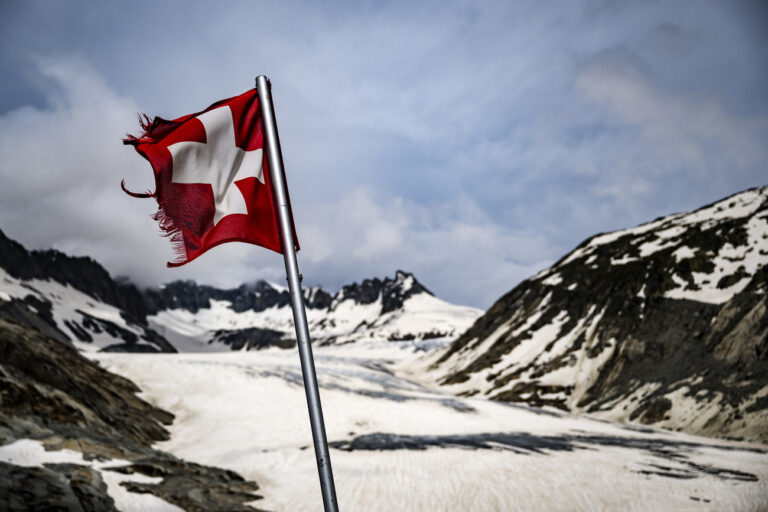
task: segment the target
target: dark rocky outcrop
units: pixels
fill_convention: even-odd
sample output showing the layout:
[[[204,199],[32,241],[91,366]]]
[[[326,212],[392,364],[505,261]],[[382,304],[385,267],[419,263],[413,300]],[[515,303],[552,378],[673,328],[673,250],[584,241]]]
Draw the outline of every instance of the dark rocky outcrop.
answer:
[[[127,282],[114,280],[100,264],[88,257],[73,257],[56,250],[28,251],[19,243],[10,239],[0,230],[0,267],[12,276],[22,280],[39,279],[44,280],[51,279],[63,284],[67,284],[103,302],[119,308],[133,321],[140,323],[146,323],[147,310],[140,291],[133,285]]]
[[[29,328],[57,341],[64,344],[71,344],[67,335],[60,330],[53,318],[51,310],[51,304],[43,301],[32,295],[28,295],[24,300],[16,299],[12,299],[8,301],[0,301],[0,317],[11,320],[15,323],[21,326]]]
[[[55,250],[41,251],[28,251],[18,243],[9,239],[0,230],[0,268],[18,280],[17,284],[28,290],[28,295],[0,301],[0,307],[20,324],[43,331],[46,335],[61,340],[69,340],[92,343],[97,336],[105,334],[115,340],[113,346],[128,352],[175,352],[174,347],[163,337],[149,327],[146,320],[147,311],[143,296],[136,287],[127,282],[114,280],[102,266],[89,258],[68,256]],[[131,328],[126,328],[111,320],[100,318],[80,309],[67,313],[69,318],[54,320],[53,302],[66,302],[69,298],[66,291],[46,291],[49,282],[71,287],[93,298],[94,308],[99,303],[117,308],[123,324]]]
[[[208,343],[222,343],[231,347],[232,350],[241,350],[244,348],[247,350],[262,349],[271,347],[288,348],[296,347],[296,340],[291,338],[285,338],[283,332],[274,330],[254,327],[234,330],[222,330],[215,332],[213,339]]]
[[[120,439],[127,453],[138,451],[154,442],[167,439],[169,434],[162,424],[170,424],[173,416],[141,400],[135,395],[139,390],[131,381],[112,374],[92,363],[73,348],[15,323],[10,319],[0,317],[0,397],[2,405],[2,416],[0,420],[0,435],[37,438],[40,429],[49,430],[53,434],[80,439],[88,439],[95,444],[111,439]]]
[[[184,309],[194,313],[210,307],[212,300],[229,301],[234,312],[252,311],[260,312],[270,308],[282,308],[290,305],[290,297],[287,290],[278,288],[265,281],[259,281],[232,289],[221,289],[188,281],[175,281],[158,288],[149,288],[143,292],[147,313],[152,314],[171,309]],[[306,307],[312,309],[332,309],[341,301],[350,299],[359,304],[370,304],[381,298],[382,304],[382,314],[399,309],[407,298],[419,293],[431,293],[410,273],[398,270],[394,277],[366,279],[359,283],[353,283],[345,286],[334,296],[319,286],[303,289]]]
[[[0,462],[0,510],[7,512],[22,512],[44,510],[90,512],[117,512],[114,501],[107,493],[107,489],[98,471],[86,466],[71,464],[47,464],[43,467],[26,467]]]
[[[211,306],[211,300],[227,301],[231,303],[232,310],[236,312],[252,311],[260,312],[270,308],[282,308],[290,305],[290,296],[287,290],[279,289],[265,281],[260,280],[250,284],[245,284],[233,289],[221,289],[211,286],[198,284],[194,281],[175,281],[158,288],[150,288],[144,291],[144,298],[149,314],[155,314],[163,310],[176,309],[183,309],[194,313]],[[306,307],[314,309],[326,308],[332,300],[332,296],[320,287],[304,290],[305,302]]]
[[[140,474],[153,477],[161,477],[162,481],[156,484],[128,482],[125,487],[132,492],[153,494],[190,512],[206,512],[212,510],[230,512],[252,511],[255,509],[242,504],[256,499],[254,493],[259,488],[255,483],[247,481],[232,471],[181,461],[177,459],[159,459],[154,457],[135,460],[133,464],[112,468],[111,470],[125,474]]]
[[[354,283],[344,286],[334,298],[333,303],[338,304],[341,300],[351,299],[360,304],[371,304],[381,297],[382,303],[382,314],[397,310],[402,307],[405,300],[415,294],[422,293],[432,294],[410,273],[398,269],[394,279],[387,277],[382,280],[378,278],[366,279],[359,283]]]
[[[211,300],[229,301],[234,311],[239,312],[252,310],[259,312],[271,307],[280,307],[287,306],[290,302],[289,294],[285,291],[279,290],[264,281],[259,281],[232,289],[220,289],[206,285],[200,285],[192,280],[171,282],[159,288],[152,288],[145,290],[144,296],[148,311],[152,314],[169,309],[184,309],[194,313],[202,309],[209,308]]]

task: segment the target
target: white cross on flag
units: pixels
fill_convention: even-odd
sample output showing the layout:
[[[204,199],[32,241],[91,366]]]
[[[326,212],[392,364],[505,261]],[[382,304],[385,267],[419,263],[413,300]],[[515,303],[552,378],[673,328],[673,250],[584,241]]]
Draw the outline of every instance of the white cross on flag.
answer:
[[[264,143],[257,93],[253,89],[244,94],[215,103],[204,111],[169,121],[156,116],[152,122],[145,116],[142,121],[143,135],[139,137],[130,136],[123,142],[131,145],[152,164],[157,188],[154,193],[140,194],[125,191],[136,197],[155,197],[160,207],[154,218],[159,221],[161,228],[173,241],[180,259],[167,265],[176,266],[189,262],[219,243],[235,241],[253,243],[282,253],[264,149]]]

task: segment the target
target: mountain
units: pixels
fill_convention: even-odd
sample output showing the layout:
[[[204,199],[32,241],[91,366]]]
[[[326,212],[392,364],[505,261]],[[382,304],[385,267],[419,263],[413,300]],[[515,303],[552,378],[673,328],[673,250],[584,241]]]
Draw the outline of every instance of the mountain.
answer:
[[[29,251],[0,232],[0,304],[7,303],[7,311],[28,324],[35,317],[35,326],[54,338],[71,343],[81,350],[137,352],[159,352],[255,349],[273,346],[288,348],[296,345],[288,289],[262,280],[232,289],[221,289],[188,281],[176,281],[160,287],[140,291],[132,283],[115,281],[100,264],[87,257],[72,257],[55,250]],[[454,338],[469,327],[482,312],[474,308],[457,306],[437,298],[410,273],[398,271],[394,278],[370,279],[347,285],[333,295],[318,286],[305,289],[304,294],[313,342],[320,344],[342,343],[359,340],[413,340]]]
[[[768,186],[744,191],[689,213],[670,215],[634,228],[593,236],[552,266],[507,292],[454,343],[431,357],[430,369],[441,384],[454,393],[590,413],[606,419],[635,422],[706,435],[768,441]]]
[[[474,308],[454,305],[437,298],[410,273],[398,270],[393,278],[370,279],[344,286],[333,295],[318,286],[305,289],[304,296],[311,336],[315,344],[335,344],[366,340],[418,340],[455,337],[468,328],[482,312]],[[156,330],[164,334],[177,346],[194,348],[201,345],[228,346],[235,350],[273,346],[290,347],[296,343],[289,294],[286,288],[262,281],[227,290],[223,290],[189,281],[177,281],[158,288],[146,290],[144,294],[149,313],[148,322]]]
[[[48,333],[57,339],[70,340],[81,350],[95,350],[142,352],[175,352],[174,347],[163,337],[149,327],[146,322],[147,308],[141,293],[133,284],[116,282],[101,265],[88,257],[72,257],[55,250],[29,251],[0,231],[0,303],[9,302],[14,306],[8,310],[22,317],[34,316],[47,325]]]

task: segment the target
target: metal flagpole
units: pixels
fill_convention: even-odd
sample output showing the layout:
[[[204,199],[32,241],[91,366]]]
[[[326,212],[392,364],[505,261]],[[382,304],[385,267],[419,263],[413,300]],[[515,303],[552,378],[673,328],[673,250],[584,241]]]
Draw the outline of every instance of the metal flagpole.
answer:
[[[278,219],[291,300],[296,333],[308,407],[324,507],[326,512],[338,512],[338,506],[322,411],[303,298],[292,227],[290,210],[284,177],[282,158],[270,88],[270,82],[266,76],[261,75],[256,78],[256,88],[258,93],[269,166],[269,173],[278,209]]]

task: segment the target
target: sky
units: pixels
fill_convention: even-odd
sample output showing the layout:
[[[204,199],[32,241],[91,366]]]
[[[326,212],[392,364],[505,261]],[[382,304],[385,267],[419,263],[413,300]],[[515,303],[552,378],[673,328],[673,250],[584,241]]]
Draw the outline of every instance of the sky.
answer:
[[[151,167],[120,139],[138,131],[137,112],[174,119],[249,89],[258,74],[270,76],[286,171],[301,248],[299,259],[305,285],[320,284],[332,291],[349,282],[409,270],[439,298],[484,309],[524,279],[545,268],[595,233],[630,227],[670,213],[690,210],[744,189],[768,184],[768,2],[755,1],[409,2],[114,2],[5,0],[0,7],[0,230],[32,249],[56,248],[70,254],[93,256],[115,276],[125,276],[144,287],[184,278],[226,287],[261,279],[284,283],[283,257],[257,247],[238,243],[221,246],[182,268],[167,269],[174,252],[151,218],[157,203],[128,197],[119,189],[122,178],[132,190],[154,189]]]

